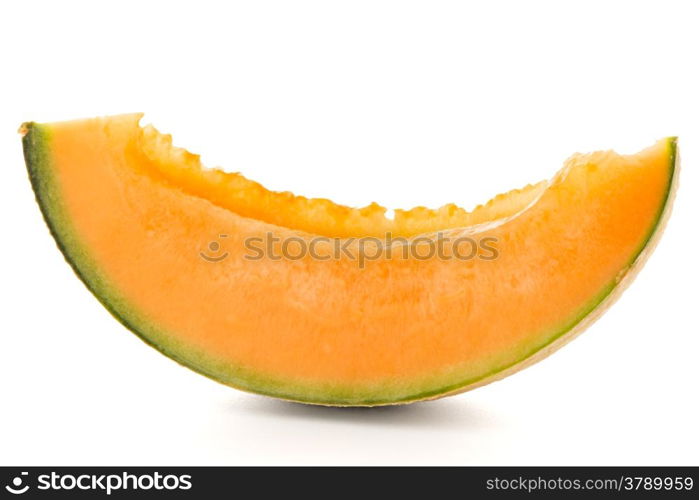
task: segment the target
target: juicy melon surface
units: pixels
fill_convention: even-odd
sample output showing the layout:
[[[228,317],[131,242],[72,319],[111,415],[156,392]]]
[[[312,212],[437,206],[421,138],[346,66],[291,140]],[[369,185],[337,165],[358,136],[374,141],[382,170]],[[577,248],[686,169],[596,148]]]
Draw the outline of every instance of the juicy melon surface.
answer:
[[[22,126],[25,155],[32,183],[46,220],[66,258],[97,298],[123,323],[164,354],[205,375],[244,390],[302,402],[335,405],[374,405],[416,401],[458,392],[495,380],[535,361],[576,335],[616,297],[650,252],[667,217],[676,179],[676,139],[665,139],[635,155],[620,155],[610,151],[572,156],[555,178],[501,195],[469,213],[451,204],[436,210],[421,208],[399,212],[390,220],[379,205],[355,209],[320,200],[269,191],[238,174],[203,168],[197,156],[172,146],[170,138],[139,124],[140,114]],[[449,237],[493,238],[497,259],[378,259],[360,267],[354,259],[247,260],[245,241],[250,238],[342,238],[368,236],[434,237],[436,230]],[[218,241],[217,255],[228,255],[214,263],[200,257],[211,241]]]

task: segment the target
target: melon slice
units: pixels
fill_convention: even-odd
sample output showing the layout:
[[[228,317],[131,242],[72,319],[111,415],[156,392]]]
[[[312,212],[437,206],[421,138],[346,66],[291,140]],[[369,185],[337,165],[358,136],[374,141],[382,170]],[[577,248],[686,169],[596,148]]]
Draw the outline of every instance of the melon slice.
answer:
[[[618,295],[648,256],[668,216],[678,173],[676,139],[667,138],[633,156],[606,151],[573,156],[553,179],[504,194],[469,212],[450,204],[436,210],[417,208],[386,217],[384,208],[375,204],[358,210],[323,200],[270,191],[240,175],[202,167],[197,156],[172,146],[171,137],[139,125],[140,115],[120,116],[47,124],[27,123],[21,127],[26,162],[36,197],[59,248],[87,286],[114,316],[153,347],[193,370],[239,389],[295,401],[328,405],[382,405],[431,399],[477,387],[512,373],[552,352],[590,324]],[[374,242],[372,251],[415,249],[441,238],[489,241],[490,254],[464,259],[461,251],[427,259],[422,252],[398,252],[358,265],[358,237],[383,237],[388,232],[401,243]],[[297,244],[320,241],[314,256],[250,260],[250,240],[272,236],[283,242],[295,237]],[[347,244],[347,253],[332,255],[335,243]]]

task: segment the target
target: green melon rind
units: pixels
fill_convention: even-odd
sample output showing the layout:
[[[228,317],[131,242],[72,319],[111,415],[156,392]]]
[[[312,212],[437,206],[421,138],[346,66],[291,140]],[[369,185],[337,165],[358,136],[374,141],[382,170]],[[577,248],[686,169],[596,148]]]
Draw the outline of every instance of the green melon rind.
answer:
[[[677,142],[676,137],[668,138],[668,181],[664,199],[646,237],[628,263],[627,271],[621,280],[616,277],[600,290],[598,294],[574,314],[571,319],[550,333],[537,336],[542,342],[515,346],[487,373],[466,379],[458,377],[459,370],[404,384],[401,389],[380,387],[347,387],[331,382],[325,383],[285,380],[257,373],[253,370],[222,361],[178,341],[143,315],[111,286],[80,240],[61,199],[59,182],[55,175],[50,152],[50,130],[40,124],[30,122],[22,125],[24,155],[31,183],[44,218],[59,248],[74,271],[92,293],[114,317],[146,343],[182,365],[221,383],[249,392],[302,403],[336,406],[373,406],[409,403],[459,393],[505,377],[543,358],[577,335],[601,314],[633,278],[659,237],[669,214],[677,182],[678,165]],[[516,360],[507,359],[512,352],[520,352]]]

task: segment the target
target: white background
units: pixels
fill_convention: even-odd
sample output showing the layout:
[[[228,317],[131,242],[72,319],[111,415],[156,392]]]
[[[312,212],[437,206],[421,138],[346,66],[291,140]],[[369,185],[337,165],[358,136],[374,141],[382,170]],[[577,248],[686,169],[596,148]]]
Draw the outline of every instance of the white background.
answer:
[[[699,12],[692,2],[510,2],[372,1],[122,2],[3,2],[0,7],[0,200],[2,207],[0,358],[0,464],[699,464],[699,361],[698,308],[699,122]],[[666,135],[680,135],[684,169],[674,215],[655,254],[623,298],[584,335],[552,357],[508,379],[470,393],[436,402],[384,409],[327,409],[291,404],[241,393],[188,371],[142,344],[99,305],[64,262],[43,222],[26,177],[17,127],[24,120],[47,121],[133,111],[146,111],[146,121],[173,135],[177,144],[202,154],[205,163],[239,171],[272,187],[360,206],[376,199],[389,207],[436,206],[452,201],[470,207],[500,192],[551,176],[572,152],[611,148],[630,153]]]

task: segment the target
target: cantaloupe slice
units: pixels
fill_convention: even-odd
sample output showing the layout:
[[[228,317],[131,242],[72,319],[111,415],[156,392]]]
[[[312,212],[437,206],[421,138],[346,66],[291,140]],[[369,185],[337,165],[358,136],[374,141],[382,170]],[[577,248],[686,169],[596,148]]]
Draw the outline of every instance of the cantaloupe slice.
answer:
[[[667,218],[677,177],[676,139],[665,139],[635,155],[623,156],[610,151],[573,156],[553,179],[499,196],[469,213],[451,204],[434,211],[422,208],[399,212],[390,220],[378,204],[356,210],[324,200],[273,192],[237,174],[203,168],[197,156],[172,146],[170,137],[138,124],[141,115],[122,116],[47,124],[26,123],[21,129],[27,166],[42,212],[62,252],[86,285],[116,317],[148,343],[179,362],[218,381],[244,390],[291,400],[330,405],[380,405],[430,399],[474,388],[509,374],[545,356],[580,332],[619,294],[649,254]],[[400,252],[357,265],[358,243],[350,242],[348,255],[332,256],[332,246],[353,237],[383,237],[386,233],[407,239],[390,247],[414,248],[440,237],[468,237],[496,248],[489,256],[426,258]],[[306,243],[324,237],[314,257],[248,260],[250,238],[266,238],[270,234],[282,240],[295,237]],[[386,243],[372,243],[372,250],[386,250]]]

